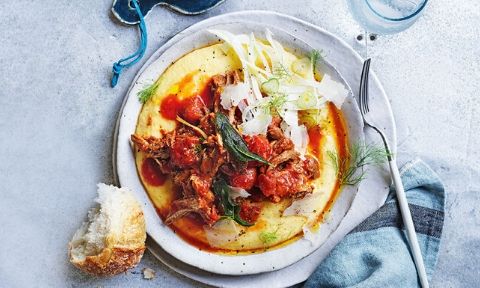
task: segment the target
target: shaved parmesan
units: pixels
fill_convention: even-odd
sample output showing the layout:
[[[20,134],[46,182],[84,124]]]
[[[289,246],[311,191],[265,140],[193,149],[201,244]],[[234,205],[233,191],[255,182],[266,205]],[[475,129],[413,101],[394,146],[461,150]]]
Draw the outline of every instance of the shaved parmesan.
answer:
[[[304,125],[298,125],[298,112],[295,110],[284,110],[282,116],[284,120],[280,126],[286,137],[292,140],[296,151],[299,152],[302,158],[306,154],[309,139],[308,135],[308,131]]]
[[[340,109],[343,103],[348,95],[348,91],[342,84],[338,82],[333,80],[328,74],[325,74],[322,80],[316,88],[319,94],[324,97],[329,101],[335,104],[336,107]]]
[[[290,126],[298,126],[298,112],[294,110],[284,110],[282,114],[283,114],[282,117],[285,123],[289,125]]]
[[[228,110],[234,106],[238,106],[241,101],[248,98],[249,93],[251,93],[250,86],[246,83],[240,83],[236,85],[227,85],[224,89],[221,95],[221,101],[220,103],[224,109]]]
[[[230,32],[223,30],[210,30],[208,31],[216,35],[224,41],[232,48],[239,59],[241,61],[244,74],[244,79],[248,79],[249,78],[248,71],[246,63],[246,54],[242,45],[239,41],[242,37],[241,35],[235,35]]]
[[[275,57],[271,57],[272,62],[276,62],[279,64],[283,64],[283,55],[284,49],[282,45],[280,43],[273,39],[273,33],[268,29],[266,29],[266,36],[267,40],[271,46],[274,50]]]
[[[234,241],[239,237],[240,231],[236,223],[232,219],[226,218],[218,221],[211,227],[205,226],[204,229],[207,240],[210,246],[215,247],[221,247],[230,242]]]
[[[291,205],[285,209],[282,215],[285,216],[303,216],[309,219],[316,216],[317,211],[316,210],[322,194],[321,192],[315,192],[305,196],[304,198],[293,201]]]
[[[257,109],[256,114],[255,112],[253,118],[245,122],[244,122],[240,125],[240,129],[241,129],[243,134],[250,135],[266,134],[267,132],[268,127],[272,121],[272,117],[270,114],[264,113],[263,113],[262,109]]]
[[[303,125],[298,126],[292,127],[291,132],[291,139],[294,144],[295,148],[295,150],[301,155],[302,159],[307,150],[308,143],[309,139],[308,133],[306,127]]]
[[[246,198],[250,196],[251,194],[246,191],[245,189],[236,187],[229,186],[230,190],[230,191],[229,195],[232,200],[236,200],[235,199],[240,197],[241,198]]]
[[[252,80],[252,91],[254,96],[257,101],[261,100],[263,97],[260,90],[258,83],[255,78],[250,79]]]

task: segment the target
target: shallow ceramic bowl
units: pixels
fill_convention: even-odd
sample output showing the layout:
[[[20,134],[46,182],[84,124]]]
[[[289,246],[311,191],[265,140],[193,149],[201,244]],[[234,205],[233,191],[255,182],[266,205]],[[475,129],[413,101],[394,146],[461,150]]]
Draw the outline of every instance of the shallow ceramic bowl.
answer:
[[[219,40],[204,29],[180,38],[161,53],[158,58],[141,73],[129,91],[118,125],[116,160],[117,175],[121,186],[129,187],[135,191],[137,198],[143,203],[147,226],[147,232],[164,250],[181,261],[204,270],[220,274],[235,275],[255,274],[280,269],[292,264],[307,256],[321,246],[329,236],[339,225],[351,205],[357,190],[352,187],[345,187],[335,202],[329,214],[328,220],[320,225],[320,229],[314,233],[313,241],[302,238],[284,247],[257,254],[250,255],[228,256],[202,251],[179,238],[169,227],[163,224],[141,183],[136,170],[134,158],[129,140],[130,135],[134,133],[138,116],[142,106],[137,97],[137,93],[147,85],[156,80],[169,66],[173,62],[189,52]],[[269,27],[252,23],[234,22],[220,25],[212,25],[207,29],[222,29],[237,33],[248,33],[252,32],[259,37],[265,33],[265,28],[269,29],[274,33],[274,37],[289,49],[296,50],[297,54],[307,55],[313,49],[322,49],[322,47],[311,47],[293,35],[275,27]],[[363,123],[356,103],[351,92],[347,100],[341,108],[346,121],[350,142],[363,142]],[[338,72],[327,62],[323,62],[320,66],[320,73],[326,72],[338,81],[349,87]]]

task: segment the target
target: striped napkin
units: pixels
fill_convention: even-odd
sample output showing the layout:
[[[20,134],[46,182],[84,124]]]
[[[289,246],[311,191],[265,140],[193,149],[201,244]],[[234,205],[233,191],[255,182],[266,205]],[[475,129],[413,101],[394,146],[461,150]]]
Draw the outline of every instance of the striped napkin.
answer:
[[[386,202],[380,209],[368,218],[352,231],[336,246],[305,283],[303,287],[421,287],[409,248],[399,209],[397,204],[394,190],[392,189]],[[423,161],[416,159],[406,164],[400,169],[401,177],[403,182],[429,280],[435,269],[443,225],[445,197],[443,184],[437,174]]]

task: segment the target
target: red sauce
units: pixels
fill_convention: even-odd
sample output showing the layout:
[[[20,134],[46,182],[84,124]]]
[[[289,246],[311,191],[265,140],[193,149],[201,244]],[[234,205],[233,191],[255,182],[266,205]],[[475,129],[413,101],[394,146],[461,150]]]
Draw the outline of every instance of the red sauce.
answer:
[[[175,120],[178,115],[183,116],[186,108],[191,108],[192,102],[192,97],[200,96],[203,101],[208,108],[213,108],[213,93],[211,89],[210,81],[208,81],[205,86],[201,89],[199,93],[195,93],[187,98],[180,99],[177,94],[171,94],[166,96],[162,101],[160,105],[160,112],[163,117],[170,120]],[[193,74],[187,74],[177,85],[179,86],[179,90],[185,89],[185,86],[192,81]]]
[[[330,103],[329,104],[329,112],[332,117],[333,121],[333,125],[336,132],[336,137],[338,142],[337,147],[337,152],[341,160],[346,158],[348,154],[347,139],[347,134],[345,128],[344,122],[341,116],[341,112],[336,108],[334,104]],[[345,167],[340,167],[343,168]]]
[[[321,156],[321,144],[322,132],[320,127],[319,126],[315,126],[308,129],[309,141],[309,145],[311,150],[314,155],[318,158]],[[318,159],[319,161],[322,159]]]
[[[212,108],[213,108],[213,101],[214,97],[212,89],[209,81],[199,94],[205,104],[209,109]]]
[[[163,99],[160,106],[160,112],[163,117],[170,120],[175,120],[177,116],[178,115],[182,113],[185,108],[185,101],[179,100],[176,94],[170,94]]]
[[[259,135],[249,136],[247,135],[243,137],[247,144],[249,150],[265,159],[269,159],[273,151],[267,138],[263,135]]]
[[[158,165],[153,158],[147,158],[142,162],[141,172],[144,179],[149,185],[156,186],[160,186],[164,184],[168,177],[168,175],[162,174]]]
[[[245,169],[238,171],[234,172],[230,177],[230,185],[234,187],[242,188],[248,190],[252,189],[257,179],[257,169],[255,168],[245,168]]]
[[[217,251],[222,251],[222,249],[218,249],[210,246],[206,238],[203,226],[204,226],[203,220],[199,219],[196,214],[191,214],[177,220],[173,223],[168,225],[172,230],[176,234],[185,241],[189,243],[200,250],[216,252]],[[162,209],[156,208],[158,214],[163,221],[165,221],[170,211],[167,204],[167,208]]]
[[[260,203],[252,203],[248,201],[243,201],[241,204],[240,209],[239,216],[245,221],[249,223],[255,223],[260,215],[261,209]]]
[[[197,152],[196,148],[200,143],[200,139],[195,136],[180,136],[176,137],[175,141],[171,150],[171,160],[175,165],[180,167],[185,168],[198,164],[200,160],[200,156]]]
[[[335,134],[337,141],[337,153],[340,159],[345,159],[348,154],[347,139],[347,135],[344,122],[341,116],[341,112],[336,108],[334,104],[329,103],[328,109],[330,114],[333,121],[333,125],[336,133]],[[324,221],[327,214],[328,214],[332,207],[336,198],[338,197],[340,191],[341,185],[338,179],[334,189],[335,193],[332,194],[325,207],[321,214],[319,216],[319,223]],[[340,169],[345,169],[345,167],[340,167]]]
[[[201,97],[200,96],[197,96],[186,99],[185,108],[182,115],[185,120],[191,123],[198,123],[203,116],[205,116],[205,105]]]

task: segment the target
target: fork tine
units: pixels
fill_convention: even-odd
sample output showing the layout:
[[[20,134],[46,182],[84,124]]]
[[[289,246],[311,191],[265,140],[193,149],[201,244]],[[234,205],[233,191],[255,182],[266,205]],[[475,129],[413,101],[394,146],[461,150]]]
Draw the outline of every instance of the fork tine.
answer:
[[[364,65],[364,73],[362,85],[362,105],[364,114],[368,113],[367,108],[367,103],[368,99],[367,90],[367,80],[368,74],[367,70],[368,62],[365,62]]]
[[[364,94],[365,100],[365,104],[364,102],[366,112],[369,112],[369,95],[368,91],[369,77],[369,71],[371,59],[367,59],[366,62],[366,72],[364,84],[365,88],[365,92]]]
[[[363,67],[360,81],[359,98],[359,104],[362,114],[366,114],[368,111],[368,107],[366,102],[368,102],[368,87],[367,89],[368,81],[368,71],[369,67],[370,59],[367,59],[364,63]]]
[[[365,71],[365,63],[364,63],[360,80],[359,91],[359,104],[362,115],[364,114],[363,105],[363,92],[364,94],[363,87]]]

